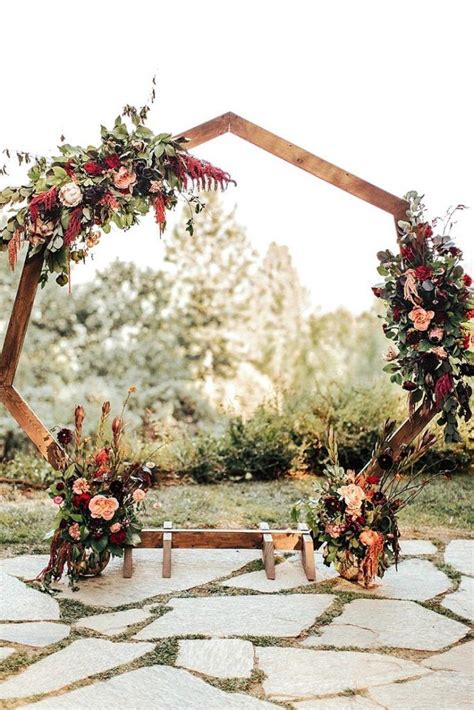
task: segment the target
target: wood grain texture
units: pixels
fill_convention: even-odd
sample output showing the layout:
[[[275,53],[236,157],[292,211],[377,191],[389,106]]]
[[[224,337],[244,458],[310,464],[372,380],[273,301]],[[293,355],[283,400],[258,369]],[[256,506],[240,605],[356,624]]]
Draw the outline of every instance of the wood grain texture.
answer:
[[[230,124],[234,114],[228,112],[217,117],[205,122],[186,131],[175,135],[174,140],[185,136],[188,140],[185,146],[188,149],[193,148],[214,138],[230,131]]]
[[[64,467],[66,459],[64,452],[57,442],[53,438],[47,428],[14,388],[12,385],[0,387],[0,400],[30,439],[44,458],[55,468],[59,470]]]
[[[230,549],[262,549],[262,531],[249,529],[193,529],[173,528],[172,533],[172,542],[173,548]],[[271,530],[274,548],[281,550],[300,550],[302,543],[302,534],[294,530]],[[163,544],[163,529],[145,529],[140,532],[141,542],[137,548],[160,548]]]
[[[262,532],[262,554],[263,562],[267,578],[273,580],[275,579],[275,569],[274,548],[272,535],[269,529],[269,524],[266,522],[261,522],[259,527]]]
[[[133,547],[127,545],[124,549],[123,566],[123,578],[131,578],[133,574]]]
[[[313,540],[310,534],[308,526],[304,523],[298,524],[298,528],[302,533],[301,561],[308,581],[315,581],[316,577],[316,573],[314,551],[314,545]]]
[[[172,544],[172,525],[171,521],[165,521],[163,524],[164,531],[163,534],[163,540],[162,544],[163,546],[162,569],[162,576],[165,578],[170,578],[171,576],[172,558],[171,560]]]
[[[6,333],[0,360],[0,384],[11,385],[14,379],[23,346],[28,325],[37,290],[40,275],[43,263],[43,256],[39,254],[25,260],[18,288]]]

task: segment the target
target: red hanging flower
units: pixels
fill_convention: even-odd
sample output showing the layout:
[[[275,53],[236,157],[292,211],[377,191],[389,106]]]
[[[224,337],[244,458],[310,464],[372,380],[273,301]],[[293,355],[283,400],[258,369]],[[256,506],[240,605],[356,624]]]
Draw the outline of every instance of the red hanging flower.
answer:
[[[68,226],[64,235],[64,242],[65,246],[69,246],[76,238],[81,231],[82,209],[81,207],[76,207],[78,208],[73,209],[70,215]]]
[[[40,193],[34,197],[32,199],[29,205],[29,210],[32,220],[36,221],[39,215],[39,210],[42,206],[46,211],[50,211],[54,207],[57,202],[58,191],[58,187],[52,187],[47,191]]]
[[[104,172],[104,168],[98,163],[94,161],[87,161],[87,162],[83,164],[83,168],[89,175],[96,176],[100,175]]]
[[[155,218],[160,230],[160,234],[162,234],[166,221],[166,199],[162,193],[158,193],[153,200],[153,206],[155,213]]]
[[[472,285],[473,281],[472,277],[470,275],[466,274],[463,275],[463,280],[464,284],[466,287],[470,287]]]
[[[68,160],[64,165],[64,169],[70,178],[75,178],[75,172],[74,172],[72,160]]]
[[[176,173],[182,182],[185,189],[187,188],[189,179],[199,189],[208,191],[208,190],[220,188],[225,189],[231,182],[235,184],[228,173],[221,169],[214,166],[206,161],[197,158],[189,154],[185,153],[179,157],[175,165]]]

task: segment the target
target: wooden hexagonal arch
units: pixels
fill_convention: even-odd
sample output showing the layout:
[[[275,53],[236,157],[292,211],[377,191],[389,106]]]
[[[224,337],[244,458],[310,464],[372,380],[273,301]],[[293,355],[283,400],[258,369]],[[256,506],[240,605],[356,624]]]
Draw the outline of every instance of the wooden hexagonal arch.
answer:
[[[177,135],[188,137],[187,147],[192,148],[225,133],[229,132],[304,170],[392,215],[396,221],[405,217],[408,205],[405,201],[327,161],[231,112],[229,112]],[[14,381],[36,293],[43,262],[43,255],[39,254],[25,260],[0,359],[0,400],[40,452],[55,468],[60,469],[65,463],[64,452],[46,427],[14,387]],[[395,457],[402,444],[408,443],[422,431],[435,414],[434,409],[421,406],[399,428],[391,437],[390,444]],[[366,466],[372,473],[377,471],[377,463],[373,459]]]

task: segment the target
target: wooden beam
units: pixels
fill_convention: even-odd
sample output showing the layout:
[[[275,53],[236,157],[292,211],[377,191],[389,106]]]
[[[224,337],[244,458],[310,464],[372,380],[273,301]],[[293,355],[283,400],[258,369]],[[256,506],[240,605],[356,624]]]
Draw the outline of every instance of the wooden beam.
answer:
[[[399,214],[401,209],[407,210],[407,202],[327,161],[239,116],[234,115],[231,122],[230,131],[234,134],[278,157],[347,192],[393,215]]]
[[[127,546],[124,548],[123,567],[123,578],[131,578],[133,573],[133,546]]]
[[[172,530],[172,548],[231,549],[262,549],[262,534],[261,530],[243,529],[190,529],[176,528]],[[271,533],[275,550],[301,550],[302,534],[294,530],[272,530]],[[141,542],[136,548],[159,548],[163,546],[164,529],[145,529],[140,532]]]
[[[175,134],[174,139],[185,136],[188,140],[185,146],[187,148],[193,148],[214,138],[230,131],[230,123],[234,114],[228,112],[192,128],[183,133]]]
[[[0,385],[11,385],[14,379],[22,349],[31,313],[35,298],[43,263],[43,257],[40,253],[30,258],[26,258],[24,264],[18,288],[5,337],[2,352],[0,358]]]
[[[15,387],[11,386],[0,386],[0,401],[2,402],[21,428],[27,435],[36,447],[41,455],[55,468],[59,470],[64,467],[66,459],[64,452],[57,442],[53,438],[47,428],[14,388]]]

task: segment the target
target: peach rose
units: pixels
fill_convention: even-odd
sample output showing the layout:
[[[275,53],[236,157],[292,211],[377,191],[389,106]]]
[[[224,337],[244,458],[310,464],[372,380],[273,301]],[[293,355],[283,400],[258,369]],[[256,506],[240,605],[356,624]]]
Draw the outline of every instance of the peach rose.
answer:
[[[119,523],[115,523],[109,527],[111,533],[115,533],[119,531],[121,529],[122,525]]]
[[[434,311],[427,311],[420,307],[416,307],[409,313],[409,317],[413,322],[414,328],[419,331],[425,331],[429,328],[430,323],[434,316]]]
[[[80,529],[79,524],[76,522],[69,526],[68,531],[69,535],[75,540],[80,540],[81,535],[80,534]]]
[[[89,502],[89,509],[93,518],[101,518],[107,521],[112,519],[119,506],[117,499],[113,497],[108,497],[101,495],[95,495]]]
[[[136,172],[130,172],[125,166],[121,166],[118,171],[114,172],[113,176],[113,180],[114,184],[118,189],[125,190],[130,188],[136,181]]]
[[[62,204],[67,207],[71,208],[77,206],[82,200],[82,193],[81,189],[75,182],[70,182],[62,186],[59,192],[59,199]]]
[[[82,477],[74,481],[72,488],[74,493],[78,495],[89,492],[90,488],[88,481],[84,478]]]
[[[144,493],[146,492],[139,488],[133,492],[132,496],[134,501],[138,503],[144,500],[146,494]]]
[[[350,513],[355,513],[359,511],[362,503],[366,496],[362,488],[358,485],[352,483],[337,489],[337,492],[344,500]]]

